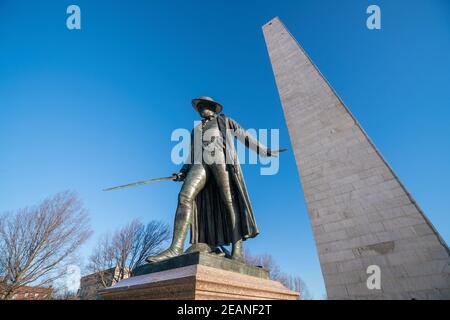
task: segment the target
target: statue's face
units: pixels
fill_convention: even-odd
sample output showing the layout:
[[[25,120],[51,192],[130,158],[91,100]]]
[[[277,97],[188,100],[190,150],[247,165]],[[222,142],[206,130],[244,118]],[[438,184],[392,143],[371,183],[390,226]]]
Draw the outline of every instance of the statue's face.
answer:
[[[207,104],[200,104],[198,107],[198,109],[199,113],[202,118],[207,118],[213,116],[215,113],[215,107],[211,105]]]

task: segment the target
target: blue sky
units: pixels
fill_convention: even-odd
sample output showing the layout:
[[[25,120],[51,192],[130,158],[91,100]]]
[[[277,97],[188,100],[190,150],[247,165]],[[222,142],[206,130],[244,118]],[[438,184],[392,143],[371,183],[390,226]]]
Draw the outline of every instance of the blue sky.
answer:
[[[178,169],[171,161],[170,152],[174,144],[169,138],[175,128],[190,128],[197,117],[189,103],[192,98],[201,95],[212,95],[225,106],[224,112],[248,128],[280,128],[280,145],[291,149],[280,157],[280,172],[274,176],[259,176],[259,166],[243,166],[261,235],[245,244],[255,253],[271,252],[285,272],[301,275],[317,299],[323,296],[324,287],[301,187],[261,29],[262,25],[275,16],[279,16],[315,62],[362,125],[447,242],[450,238],[450,202],[448,182],[450,178],[450,4],[447,0],[389,1],[346,0],[342,1],[138,1],[40,1],[0,0],[0,211],[12,210],[38,202],[47,196],[66,189],[76,190],[89,210],[95,234],[81,252],[87,256],[101,233],[113,230],[134,218],[162,220],[172,224],[180,183],[162,183],[108,193],[100,191],[105,187],[170,174]],[[382,30],[370,31],[365,27],[367,5],[377,3],[382,9]],[[66,27],[66,7],[71,4],[80,5],[82,13],[82,31],[69,31]]]

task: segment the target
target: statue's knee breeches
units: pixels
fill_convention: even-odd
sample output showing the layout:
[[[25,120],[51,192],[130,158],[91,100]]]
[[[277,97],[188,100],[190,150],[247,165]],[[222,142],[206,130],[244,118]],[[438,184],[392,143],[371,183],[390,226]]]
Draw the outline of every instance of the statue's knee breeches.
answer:
[[[178,203],[179,207],[186,208],[190,209],[196,196],[203,188],[206,182],[207,177],[207,173],[205,169],[202,165],[194,165],[189,172],[185,180],[182,188],[178,196]]]
[[[194,200],[191,194],[186,192],[181,191],[178,196],[178,202],[179,206],[188,207],[189,209],[192,205],[193,200]]]

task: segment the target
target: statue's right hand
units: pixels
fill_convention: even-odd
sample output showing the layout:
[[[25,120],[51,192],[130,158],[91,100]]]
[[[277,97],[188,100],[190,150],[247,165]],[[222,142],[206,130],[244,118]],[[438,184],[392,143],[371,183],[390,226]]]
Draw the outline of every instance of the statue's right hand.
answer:
[[[185,175],[181,172],[177,173],[173,173],[174,181],[183,181],[185,176],[183,176]]]

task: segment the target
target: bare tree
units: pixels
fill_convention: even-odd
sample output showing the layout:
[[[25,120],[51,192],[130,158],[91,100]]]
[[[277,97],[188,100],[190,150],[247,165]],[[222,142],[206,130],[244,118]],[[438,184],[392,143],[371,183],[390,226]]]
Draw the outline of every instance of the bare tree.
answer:
[[[284,275],[276,262],[271,254],[264,253],[264,254],[253,255],[247,248],[244,253],[244,258],[246,263],[250,265],[263,267],[264,269],[269,270],[270,278],[274,280],[279,281]]]
[[[79,300],[79,297],[76,291],[69,290],[66,286],[60,286],[58,287],[53,287],[52,299],[55,300]]]
[[[264,253],[266,254],[253,255],[249,250],[245,250],[244,257],[246,263],[251,265],[263,267],[265,269],[269,271],[270,279],[281,282],[284,285],[291,290],[295,291],[300,293],[300,300],[311,300],[312,297],[308,288],[303,280],[299,276],[295,276],[289,275],[281,271],[281,269],[271,254]]]
[[[109,235],[104,235],[99,241],[93,253],[89,258],[87,269],[96,275],[97,281],[101,287],[108,287],[111,280],[115,282],[119,280],[118,278],[110,275],[111,271],[110,270],[116,266],[114,255],[114,251],[112,247],[111,238]],[[113,277],[113,279],[109,278]]]
[[[71,192],[61,192],[52,197],[47,198],[39,205],[4,214],[0,220],[0,299],[10,299],[19,287],[28,285],[43,286],[50,284],[64,274],[68,264],[73,263],[72,259],[77,250],[88,238],[91,234],[88,217],[77,195]]]
[[[169,238],[169,226],[157,221],[152,221],[145,225],[140,220],[134,220],[118,230],[112,235],[107,234],[100,240],[98,245],[89,259],[88,270],[96,274],[101,285],[106,287],[123,279],[129,276],[135,268],[143,264],[147,256],[156,254],[161,250],[162,246]],[[114,267],[117,270],[111,271]]]
[[[284,274],[279,280],[282,283],[288,288],[293,291],[299,292],[300,294],[300,300],[312,300],[312,296],[309,290],[309,289],[301,277],[297,276],[289,275]]]

